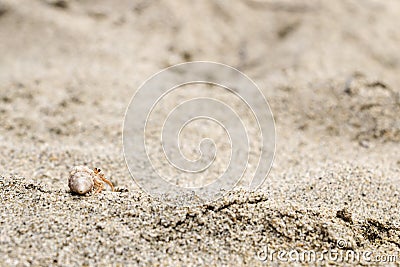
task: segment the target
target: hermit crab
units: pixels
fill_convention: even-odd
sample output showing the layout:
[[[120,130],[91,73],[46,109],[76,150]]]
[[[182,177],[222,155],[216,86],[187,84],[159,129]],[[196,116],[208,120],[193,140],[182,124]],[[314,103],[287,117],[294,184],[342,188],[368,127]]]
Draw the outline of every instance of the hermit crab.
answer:
[[[99,193],[103,190],[105,186],[104,186],[103,182],[107,183],[111,188],[114,192],[114,187],[112,183],[104,177],[104,174],[102,174],[100,169],[96,168],[92,170],[85,166],[76,166],[71,170],[68,182],[69,187],[72,192],[81,195],[83,195],[95,189],[96,189],[95,193]]]

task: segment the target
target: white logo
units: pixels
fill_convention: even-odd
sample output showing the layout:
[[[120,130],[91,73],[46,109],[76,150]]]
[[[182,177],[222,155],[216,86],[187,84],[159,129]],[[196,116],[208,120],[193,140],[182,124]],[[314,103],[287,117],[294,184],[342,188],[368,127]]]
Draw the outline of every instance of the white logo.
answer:
[[[133,97],[126,112],[123,133],[124,154],[130,173],[138,185],[148,193],[173,205],[193,205],[214,200],[239,185],[250,190],[258,188],[266,179],[273,161],[275,149],[275,127],[272,113],[263,95],[253,81],[239,71],[226,65],[210,62],[191,62],[173,66],[163,70],[151,77],[141,86]]]

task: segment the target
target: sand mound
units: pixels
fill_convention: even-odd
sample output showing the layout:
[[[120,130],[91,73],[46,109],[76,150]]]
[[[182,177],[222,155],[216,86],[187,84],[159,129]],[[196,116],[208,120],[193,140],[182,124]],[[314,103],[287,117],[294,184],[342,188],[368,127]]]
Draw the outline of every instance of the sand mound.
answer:
[[[274,249],[313,249],[318,252],[337,247],[338,241],[345,240],[347,250],[371,250],[376,254],[399,253],[400,131],[399,118],[400,66],[399,1],[353,0],[340,1],[256,0],[181,1],[37,0],[0,0],[0,164],[0,265],[107,265],[111,264],[166,265],[255,265],[260,262],[255,255],[265,246]],[[276,121],[277,146],[274,165],[264,185],[256,192],[235,191],[215,203],[190,209],[168,207],[138,190],[125,165],[121,141],[123,117],[131,97],[143,81],[163,68],[189,60],[210,60],[237,67],[257,83],[268,99]],[[114,193],[106,191],[98,195],[80,197],[69,194],[67,182],[69,169],[77,165],[100,168],[119,189]],[[188,132],[188,144],[196,136]],[[156,154],[162,148],[153,146]]]
[[[264,192],[256,192],[234,191],[212,204],[191,208],[173,208],[151,199],[139,191],[129,192],[104,193],[87,197],[74,196],[62,190],[55,190],[48,186],[16,177],[8,178],[1,177],[0,184],[2,190],[1,199],[4,204],[0,208],[0,219],[2,223],[0,234],[1,253],[6,253],[0,260],[0,264],[10,265],[25,264],[31,265],[74,264],[97,265],[112,264],[139,264],[144,265],[156,263],[167,264],[204,264],[216,262],[229,265],[233,262],[240,265],[261,263],[256,256],[267,246],[271,250],[281,249],[289,251],[294,247],[319,251],[326,249],[361,249],[370,250],[395,248],[400,245],[400,228],[389,221],[384,222],[373,219],[356,220],[348,210],[306,209],[294,206],[283,207],[275,206]],[[338,247],[339,240],[345,240],[345,248],[340,242]]]
[[[288,108],[290,113],[297,111],[294,127],[300,130],[308,130],[318,135],[341,136],[358,142],[363,145],[368,145],[368,142],[400,142],[400,93],[383,82],[365,77],[364,75],[357,73],[340,83],[333,81],[318,82],[309,86],[311,88],[284,88],[284,90],[289,91],[290,95],[283,98],[288,104]],[[310,94],[305,94],[305,90],[312,90]]]

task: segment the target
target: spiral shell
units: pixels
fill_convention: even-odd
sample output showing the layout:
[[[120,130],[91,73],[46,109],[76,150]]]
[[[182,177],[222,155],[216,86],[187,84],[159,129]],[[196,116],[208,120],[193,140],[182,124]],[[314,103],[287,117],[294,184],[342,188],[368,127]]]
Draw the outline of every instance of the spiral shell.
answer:
[[[71,170],[68,184],[71,191],[72,192],[82,195],[87,193],[93,189],[94,183],[94,178],[95,174],[94,174],[93,170],[92,170],[85,166],[76,166]]]

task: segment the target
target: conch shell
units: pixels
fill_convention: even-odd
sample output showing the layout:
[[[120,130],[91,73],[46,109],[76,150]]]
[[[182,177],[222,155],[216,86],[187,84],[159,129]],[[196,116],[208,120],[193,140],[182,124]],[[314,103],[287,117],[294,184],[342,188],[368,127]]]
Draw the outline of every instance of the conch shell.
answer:
[[[93,189],[94,185],[95,174],[94,171],[85,166],[76,166],[71,170],[68,182],[69,187],[72,193],[73,192],[77,194],[82,195],[83,195],[89,192]]]

